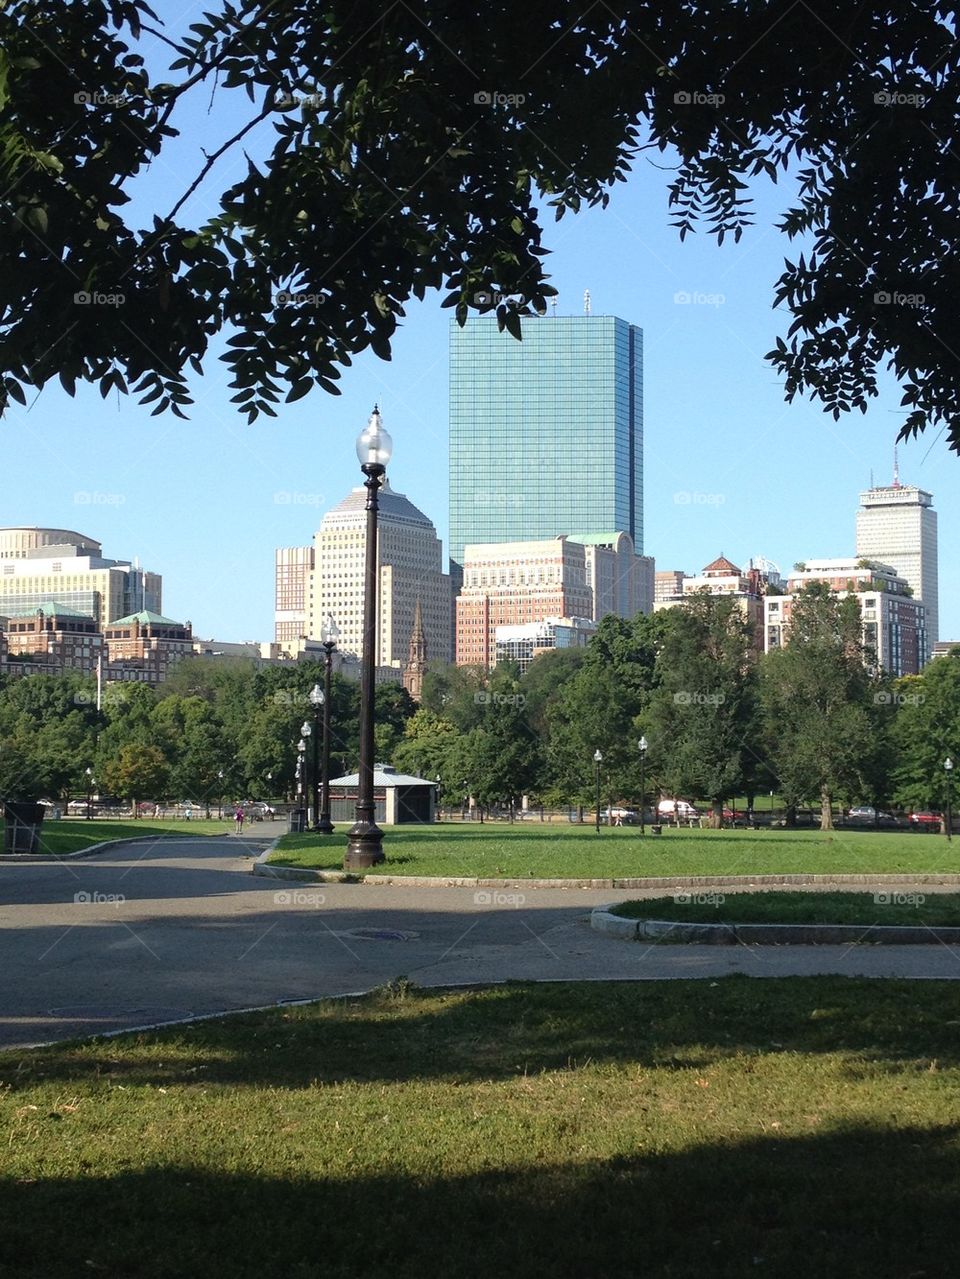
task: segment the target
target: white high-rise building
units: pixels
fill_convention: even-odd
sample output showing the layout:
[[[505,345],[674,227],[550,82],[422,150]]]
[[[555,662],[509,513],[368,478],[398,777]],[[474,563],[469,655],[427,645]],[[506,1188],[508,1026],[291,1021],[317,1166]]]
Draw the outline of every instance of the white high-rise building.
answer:
[[[101,543],[73,530],[25,527],[0,528],[0,610],[5,614],[34,613],[41,607],[56,605],[91,618],[101,627],[133,613],[146,610],[160,615],[162,602],[162,579],[160,575],[144,570],[137,559],[116,560],[103,557]]]
[[[892,567],[909,585],[915,598],[922,601],[926,609],[926,649],[921,662],[929,661],[934,643],[938,640],[938,567],[937,516],[932,507],[932,495],[914,485],[901,485],[896,478],[892,485],[872,488],[860,494],[860,505],[856,521],[856,558],[875,560]]]
[[[403,668],[408,660],[419,600],[427,660],[451,660],[451,607],[449,575],[442,572],[442,547],[432,521],[403,495],[392,490],[387,481],[379,494],[378,543],[379,582],[377,666]],[[323,517],[314,540],[314,564],[307,577],[306,635],[318,639],[326,616],[331,615],[340,629],[338,648],[345,653],[362,654],[367,492],[361,485]]]

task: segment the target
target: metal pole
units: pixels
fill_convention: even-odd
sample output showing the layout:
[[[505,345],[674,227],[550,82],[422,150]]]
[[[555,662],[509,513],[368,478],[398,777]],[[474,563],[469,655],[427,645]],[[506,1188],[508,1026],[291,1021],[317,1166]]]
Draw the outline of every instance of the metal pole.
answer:
[[[321,834],[334,834],[330,813],[330,793],[329,789],[330,773],[331,723],[331,686],[333,641],[328,641],[324,643],[325,655],[325,667],[324,682],[325,698],[323,706],[323,740],[322,763],[321,808],[318,829]]]
[[[640,793],[640,814],[641,836],[645,836],[645,798],[644,775],[645,752],[641,750],[640,757],[640,778],[641,782]]]
[[[596,798],[595,821],[595,830],[598,835],[600,832],[600,763],[598,760],[595,765],[596,771]]]
[[[320,707],[314,707],[314,722],[312,740],[312,827],[314,831],[319,831],[320,794],[320,784],[319,757],[320,745],[318,740],[321,732],[321,711]]]
[[[344,863],[345,869],[362,869],[385,861],[382,845],[383,833],[376,824],[373,780],[375,667],[377,627],[377,600],[378,556],[377,552],[378,492],[383,482],[385,468],[382,464],[367,462],[360,467],[366,476],[367,504],[363,644],[361,672],[360,747],[358,778],[358,800],[356,806],[355,823],[348,833],[348,845]]]

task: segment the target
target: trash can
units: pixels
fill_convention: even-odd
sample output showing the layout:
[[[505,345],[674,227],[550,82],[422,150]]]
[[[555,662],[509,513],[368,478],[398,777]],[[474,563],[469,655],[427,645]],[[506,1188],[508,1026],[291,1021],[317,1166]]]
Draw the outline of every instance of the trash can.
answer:
[[[288,827],[289,833],[304,833],[307,828],[307,812],[305,808],[294,808],[289,815],[289,823]]]
[[[29,802],[10,801],[3,805],[5,821],[4,832],[4,854],[24,853],[29,854],[38,852],[40,831],[45,810],[43,805]]]

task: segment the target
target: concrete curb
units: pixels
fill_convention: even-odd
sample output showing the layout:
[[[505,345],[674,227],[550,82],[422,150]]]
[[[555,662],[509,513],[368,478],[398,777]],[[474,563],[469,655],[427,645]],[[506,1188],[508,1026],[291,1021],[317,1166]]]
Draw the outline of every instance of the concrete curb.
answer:
[[[19,865],[58,864],[66,860],[89,857],[130,844],[154,843],[195,842],[199,839],[215,839],[228,838],[240,840],[245,837],[228,832],[223,835],[189,835],[178,833],[159,835],[132,836],[125,838],[107,841],[71,853],[23,854],[0,854],[0,864]]]
[[[611,913],[609,904],[595,908],[591,913],[590,926],[593,931],[625,940],[668,940],[676,943],[769,945],[894,944],[909,945],[938,943],[948,945],[960,944],[960,927],[948,927],[824,924],[742,924],[665,921],[626,918]]]
[[[675,888],[827,886],[891,884],[960,886],[960,873],[889,874],[787,874],[779,875],[643,877],[621,878],[500,878],[385,875],[381,874],[352,874],[342,871],[325,871],[279,865],[267,862],[273,846],[257,859],[252,869],[252,874],[310,882],[341,883],[364,883],[376,886],[439,887],[475,888],[494,887],[561,889],[568,888],[628,889],[651,889],[670,890]]]
[[[197,838],[178,834],[150,836],[132,836],[128,838],[106,841],[71,853],[23,854],[0,854],[0,864],[20,865],[39,864],[56,864],[65,860],[90,857],[111,849],[128,844],[184,841]],[[210,838],[220,838],[215,835]]]

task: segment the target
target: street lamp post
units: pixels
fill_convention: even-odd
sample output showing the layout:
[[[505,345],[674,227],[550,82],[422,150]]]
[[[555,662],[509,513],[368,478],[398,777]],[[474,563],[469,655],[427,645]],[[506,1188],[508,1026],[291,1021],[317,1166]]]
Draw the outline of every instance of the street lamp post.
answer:
[[[392,449],[392,438],[383,427],[377,406],[357,442],[357,451],[367,490],[366,513],[366,539],[360,720],[360,743],[356,819],[348,834],[348,844],[343,867],[348,870],[368,868],[385,860],[382,845],[383,833],[375,823],[374,776],[374,711],[377,622],[378,553],[377,540],[378,510],[378,493],[383,484]]]
[[[218,820],[222,820],[223,787],[224,773],[222,769],[218,771]],[[209,804],[207,810],[207,818],[210,819]]]
[[[331,821],[329,784],[330,780],[331,717],[332,658],[340,632],[332,616],[328,615],[321,630],[321,640],[325,653],[323,716],[322,730],[323,734],[320,813],[316,828],[319,833],[327,835],[334,833],[334,827]]]
[[[947,757],[944,762],[944,766],[946,781],[946,835],[948,840],[952,840],[951,790],[952,774],[954,764],[951,757]]]
[[[645,736],[641,736],[638,742],[638,748],[640,755],[640,814],[641,836],[645,836],[645,784],[644,773],[645,757],[648,746]]]
[[[300,806],[303,813],[303,830],[310,830],[310,807],[309,803],[310,787],[308,780],[306,754],[310,740],[313,735],[313,728],[309,720],[304,720],[300,727],[301,738],[297,748],[301,753],[302,768],[301,773],[301,801]],[[316,763],[316,757],[314,751],[314,767]]]
[[[596,748],[593,758],[595,763],[596,784],[595,830],[598,835],[600,832],[600,767],[603,757],[600,750]]]
[[[440,799],[441,793],[441,785],[442,781],[441,774],[436,774],[435,785],[436,789],[435,796],[436,820],[439,821],[441,817],[441,803]]]
[[[85,771],[87,786],[86,820],[91,820],[92,816],[92,800],[93,778],[93,771],[91,767],[87,767]]]
[[[325,691],[317,682],[309,694],[309,700],[313,708],[314,720],[312,728],[312,813],[311,827],[315,831],[319,831],[321,769],[319,761],[320,742],[323,730],[322,718],[326,705]]]

